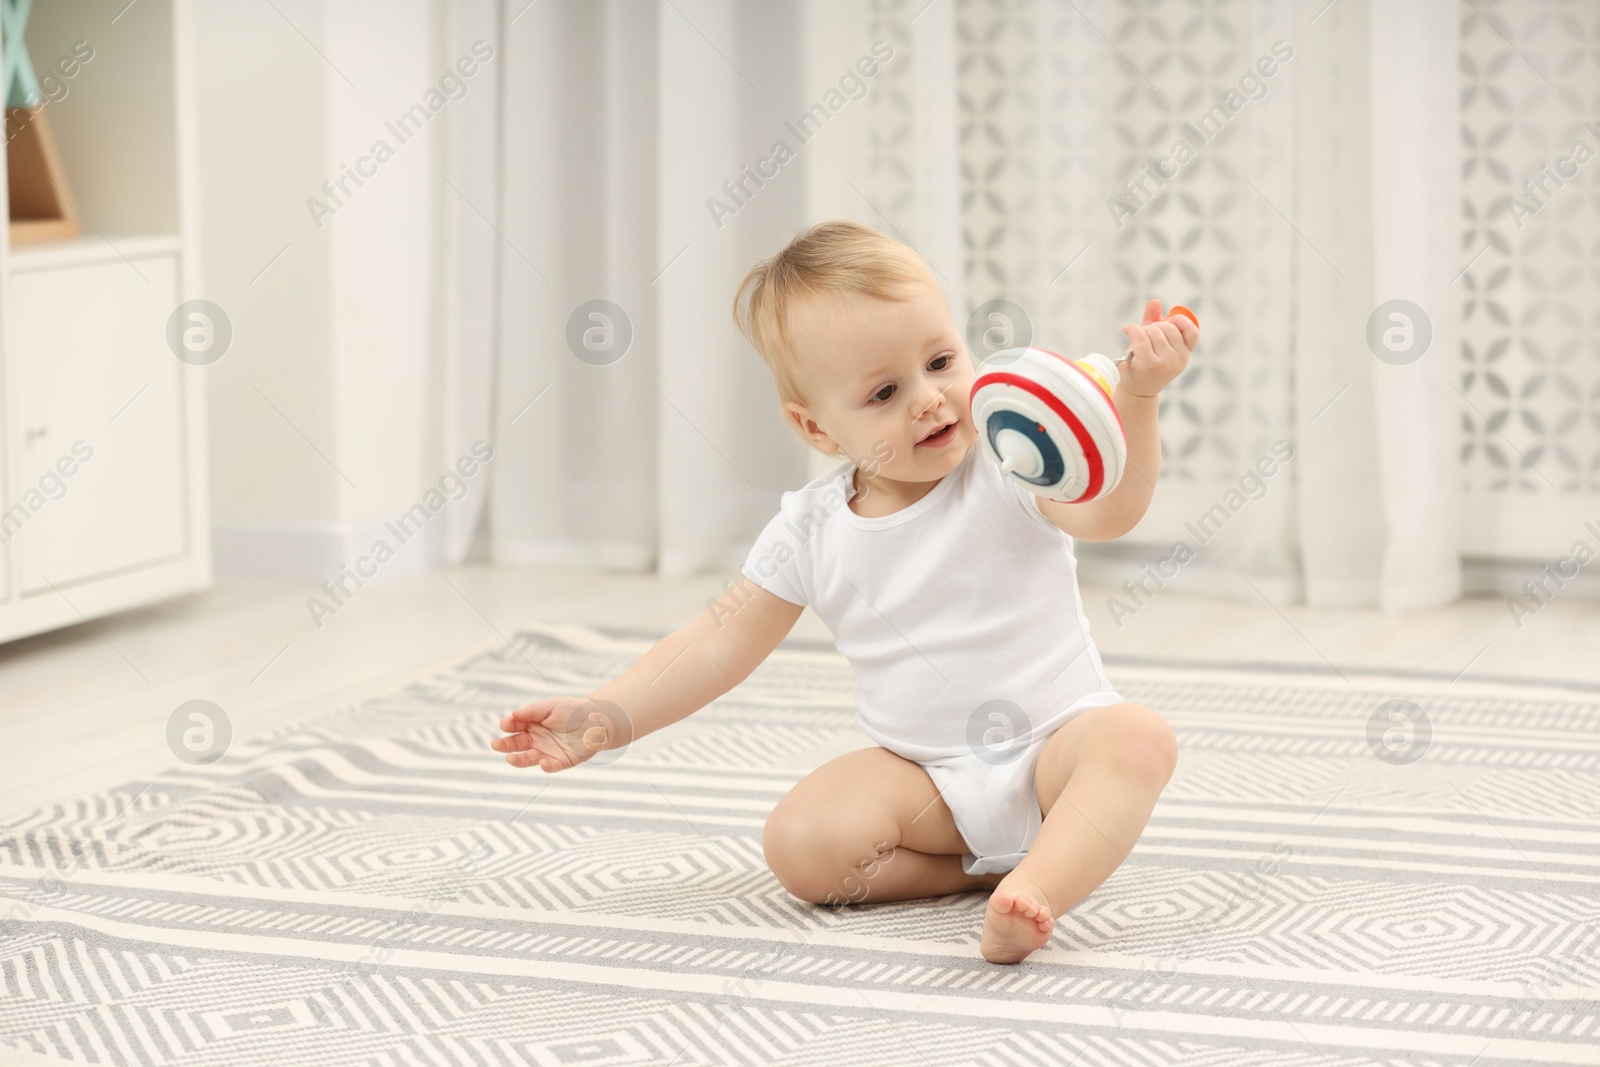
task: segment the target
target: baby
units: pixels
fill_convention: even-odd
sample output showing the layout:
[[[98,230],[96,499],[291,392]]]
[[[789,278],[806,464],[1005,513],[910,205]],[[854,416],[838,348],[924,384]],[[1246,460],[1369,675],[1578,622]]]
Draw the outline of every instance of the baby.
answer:
[[[734,300],[735,320],[773,373],[786,423],[809,444],[843,462],[783,499],[744,563],[735,607],[721,601],[655,646],[618,679],[587,695],[541,699],[505,717],[493,745],[513,765],[557,772],[685,717],[739,684],[780,643],[809,603],[829,628],[856,675],[856,722],[875,744],[829,760],[801,780],[775,807],[764,825],[763,853],[778,882],[795,897],[818,904],[901,900],[990,889],[980,942],[984,959],[1016,963],[1049,941],[1056,917],[1075,906],[1127,859],[1175,765],[1175,736],[1161,715],[1114,692],[1090,637],[1076,582],[1073,540],[1109,540],[1132,530],[1150,503],[1159,466],[1158,393],[1185,368],[1200,331],[1188,318],[1161,319],[1161,301],[1149,301],[1141,324],[1124,326],[1132,352],[1114,397],[1128,443],[1127,473],[1113,493],[1079,505],[1042,499],[1024,489],[978,448],[969,406],[975,368],[938,282],[914,251],[863,225],[837,220],[812,226],[747,274]]]

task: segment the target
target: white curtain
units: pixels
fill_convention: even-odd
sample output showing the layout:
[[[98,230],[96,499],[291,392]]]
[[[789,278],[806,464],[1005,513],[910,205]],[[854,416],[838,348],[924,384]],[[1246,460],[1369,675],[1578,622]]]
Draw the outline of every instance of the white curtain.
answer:
[[[1121,351],[1121,328],[1151,295],[1195,308],[1206,330],[1199,352],[1162,403],[1164,457],[1156,503],[1142,525],[1119,543],[1080,546],[1085,576],[1120,584],[1185,540],[1199,551],[1171,582],[1189,590],[1283,603],[1415,607],[1448,600],[1460,591],[1459,361],[1462,276],[1457,17],[1455,0],[1343,0],[1318,12],[1288,0],[1258,0],[1203,17],[1093,0],[1022,5],[889,1],[507,3],[502,9],[503,86],[498,227],[498,354],[489,553],[496,562],[588,564],[680,574],[737,564],[783,492],[825,467],[781,427],[769,374],[732,327],[731,298],[743,272],[814,220],[852,216],[914,246],[938,271],[958,321],[991,298],[1021,305],[1036,343],[1067,352]],[[1164,187],[1118,227],[1107,203],[1194,123],[1281,43],[1293,50]],[[1368,318],[1395,298],[1423,308],[1433,339],[1416,362],[1381,361],[1368,345]],[[894,54],[809,140],[786,125],[820,101],[878,40]],[[782,139],[793,153],[773,177],[727,194]],[[1294,450],[1254,495],[1250,471],[1281,441]],[[1200,544],[1190,528],[1202,515],[1227,516],[1215,538]],[[462,332],[487,290],[464,287]],[[463,162],[492,172],[492,155]]]
[[[1405,5],[1373,1],[1337,6],[1299,34],[1306,43],[1301,100],[1294,126],[1298,160],[1298,228],[1326,236],[1332,263],[1318,264],[1301,246],[1295,305],[1304,309],[1295,331],[1296,425],[1303,458],[1299,496],[1307,602],[1332,606],[1378,605],[1389,611],[1425,607],[1454,599],[1461,592],[1460,341],[1461,274],[1472,251],[1461,250],[1460,134],[1456,0],[1420,0]],[[1383,331],[1431,328],[1431,346],[1416,362],[1389,363],[1373,354],[1368,323],[1375,309],[1398,299],[1410,301],[1426,315],[1384,320]],[[1336,263],[1346,264],[1347,284],[1332,272]]]
[[[1285,0],[1258,0],[1201,17],[1148,4],[1050,3],[1022,8],[958,3],[964,214],[972,301],[1008,298],[1024,308],[1036,343],[1059,350],[1122,352],[1121,329],[1152,295],[1198,311],[1203,338],[1187,372],[1162,395],[1163,463],[1155,502],[1141,526],[1117,543],[1080,545],[1083,576],[1111,584],[1143,583],[1143,592],[1120,597],[1125,611],[1172,587],[1261,602],[1406,609],[1451,599],[1460,590],[1458,327],[1460,202],[1455,1],[1346,0],[1321,9]],[[1366,342],[1368,319],[1379,305],[1400,297],[1425,309],[1433,334],[1426,356],[1404,366],[1380,361]],[[1169,176],[1163,185],[1141,175],[1148,164]],[[1294,458],[1280,463],[1273,450],[1281,441]],[[1201,123],[1219,101],[1227,109]],[[1194,156],[1177,158],[1180,139]]]
[[[498,292],[501,125],[501,80],[506,60],[502,35],[503,14],[501,0],[455,0],[438,8],[441,67],[447,68],[481,41],[494,50],[487,93],[493,97],[474,108],[448,111],[435,165],[443,178],[434,192],[439,205],[440,309],[433,385],[439,418],[425,445],[430,454],[429,470],[451,470],[462,457],[478,457],[477,442],[494,446],[496,435],[493,423],[499,296]],[[445,565],[457,565],[467,557],[486,516],[489,493],[473,490],[454,507],[439,512],[444,527],[439,549]]]
[[[489,557],[503,563],[593,565],[674,575],[739,565],[782,494],[828,464],[783,428],[769,371],[736,331],[730,310],[737,285],[749,267],[820,218],[851,216],[915,244],[947,280],[953,309],[962,304],[954,84],[954,15],[948,4],[911,23],[847,0],[746,4],[725,0],[522,4],[506,0],[495,478],[489,520]],[[881,144],[868,106],[897,93],[906,129]],[[884,40],[895,54],[865,78],[858,63],[874,59],[874,40]],[[828,116],[800,131],[797,124],[821,102]]]
[[[490,552],[498,563],[591,565],[679,574],[736,564],[783,490],[805,479],[804,457],[783,435],[766,370],[736,335],[730,312],[734,289],[747,265],[804,223],[804,174],[787,167],[721,227],[705,202],[764,154],[788,117],[799,112],[798,9],[793,5],[668,2],[541,3],[525,8],[509,0],[506,42],[499,372]]]

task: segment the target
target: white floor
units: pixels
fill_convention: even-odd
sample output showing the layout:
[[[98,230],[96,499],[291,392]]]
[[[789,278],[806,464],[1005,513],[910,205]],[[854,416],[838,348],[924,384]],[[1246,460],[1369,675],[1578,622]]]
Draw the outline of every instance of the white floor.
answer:
[[[70,796],[157,772],[174,762],[166,742],[166,722],[177,705],[196,698],[213,701],[227,711],[236,737],[251,736],[391,689],[502,641],[521,624],[541,620],[669,629],[686,622],[721,591],[728,574],[673,580],[577,571],[471,567],[367,586],[318,629],[306,605],[313,587],[224,581],[210,592],[0,646],[0,820]],[[1164,593],[1118,629],[1104,608],[1111,589],[1083,588],[1093,634],[1103,654],[1393,667],[1456,674],[1525,676],[1600,684],[1600,603],[1557,600],[1517,628],[1502,598],[1474,598],[1431,611],[1391,615],[1370,611],[1285,610]],[[826,640],[828,632],[808,610],[793,633]]]

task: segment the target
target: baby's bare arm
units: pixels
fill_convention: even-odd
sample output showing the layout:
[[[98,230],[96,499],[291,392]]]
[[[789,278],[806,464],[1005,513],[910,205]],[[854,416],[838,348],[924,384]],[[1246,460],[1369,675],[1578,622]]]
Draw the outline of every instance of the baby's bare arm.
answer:
[[[1115,401],[1127,443],[1126,470],[1120,483],[1111,493],[1088,502],[1075,504],[1034,497],[1038,509],[1072,538],[1082,541],[1108,541],[1124,535],[1137,525],[1152,501],[1161,460],[1158,420],[1158,398],[1129,395],[1119,386]]]
[[[610,747],[621,745],[686,717],[742,682],[791,630],[804,609],[743,579],[732,594],[656,644],[618,679],[589,693],[591,699],[612,702],[624,711],[626,727]],[[728,602],[739,596],[738,606],[729,611]]]

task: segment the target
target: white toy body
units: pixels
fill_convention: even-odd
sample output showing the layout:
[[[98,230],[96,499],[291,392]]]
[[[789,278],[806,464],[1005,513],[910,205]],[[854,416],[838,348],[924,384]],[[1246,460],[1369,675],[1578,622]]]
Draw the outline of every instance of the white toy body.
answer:
[[[973,385],[970,407],[981,445],[1007,474],[1037,496],[1064,502],[1085,502],[1112,492],[1122,479],[1127,458],[1126,440],[1112,397],[1121,377],[1114,361],[1097,352],[1075,362],[1047,350],[1029,347],[1001,350],[987,360]]]

